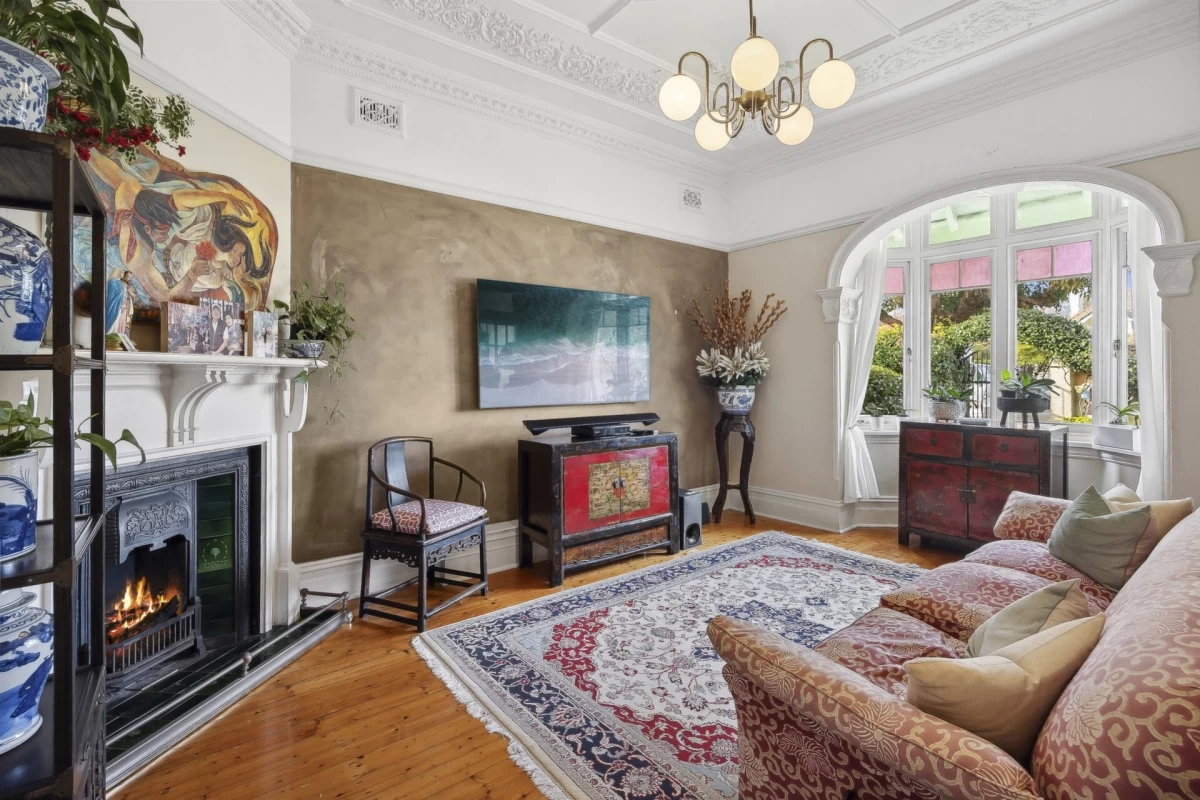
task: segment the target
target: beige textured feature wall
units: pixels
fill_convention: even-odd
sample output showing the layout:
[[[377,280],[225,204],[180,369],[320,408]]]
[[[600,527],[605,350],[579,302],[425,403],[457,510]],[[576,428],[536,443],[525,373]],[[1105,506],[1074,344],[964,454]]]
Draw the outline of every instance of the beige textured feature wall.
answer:
[[[680,485],[701,486],[717,482],[712,432],[719,413],[713,393],[700,385],[692,362],[702,343],[684,318],[687,300],[708,286],[719,287],[729,272],[724,253],[299,165],[292,166],[293,280],[317,285],[330,276],[346,283],[348,305],[366,339],[355,342],[349,354],[359,370],[348,374],[340,397],[345,421],[328,426],[323,415],[335,396],[324,376],[314,376],[308,424],[297,436],[294,469],[294,560],[302,562],[359,551],[365,487],[365,453],[369,444],[391,435],[427,435],[436,439],[438,454],[461,465],[487,482],[490,518],[498,523],[516,518],[515,456],[517,439],[528,437],[521,420],[653,410],[663,418],[659,428],[680,434]],[[651,401],[637,404],[480,410],[476,401],[475,280],[485,278],[645,295],[651,298]]]
[[[825,287],[827,271],[836,250],[855,228],[845,227],[730,253],[729,260],[731,291],[753,290],[756,306],[772,291],[789,302],[789,310],[765,338],[766,351],[773,367],[766,380],[758,389],[753,415],[757,433],[751,480],[752,486],[831,500],[837,498],[835,408],[834,398],[836,326],[825,324],[816,291]],[[731,463],[737,465],[737,448],[731,446]]]
[[[1200,395],[1200,360],[1196,356],[1200,338],[1200,281],[1193,280],[1191,295],[1163,299],[1163,316],[1167,332],[1169,397],[1172,431],[1171,452],[1173,495],[1177,497],[1191,496],[1200,500],[1200,417],[1196,412]],[[1184,234],[1188,241],[1200,240],[1200,148],[1180,153],[1133,163],[1120,168],[1154,184],[1171,198],[1179,210],[1184,226]]]

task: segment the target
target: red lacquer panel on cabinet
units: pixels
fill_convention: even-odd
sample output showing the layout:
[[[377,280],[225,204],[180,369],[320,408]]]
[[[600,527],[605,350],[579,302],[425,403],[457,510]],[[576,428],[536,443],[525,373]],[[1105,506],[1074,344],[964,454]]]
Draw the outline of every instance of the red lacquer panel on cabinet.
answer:
[[[906,430],[906,450],[911,455],[931,455],[952,458],[963,458],[963,435],[960,431],[946,430],[932,430],[920,428]]]
[[[1011,492],[1018,491],[1037,495],[1039,487],[1038,475],[1020,472],[972,467],[970,471],[969,481],[974,490],[974,501],[970,509],[969,539],[980,541],[994,541],[993,528]]]
[[[668,446],[656,446],[622,451],[620,457],[622,485],[618,492],[621,497],[621,521],[627,521],[668,513],[670,509],[670,475]]]
[[[972,438],[972,459],[981,461],[1038,466],[1040,459],[1041,442],[1034,437],[985,434],[977,433]]]
[[[912,460],[907,463],[907,518],[909,526],[951,536],[964,537],[968,523],[968,506],[959,490],[968,486],[968,471],[966,467],[928,461]]]
[[[583,532],[617,523],[621,518],[621,502],[619,490],[620,476],[619,452],[614,450],[600,453],[563,457],[563,531],[566,535]]]

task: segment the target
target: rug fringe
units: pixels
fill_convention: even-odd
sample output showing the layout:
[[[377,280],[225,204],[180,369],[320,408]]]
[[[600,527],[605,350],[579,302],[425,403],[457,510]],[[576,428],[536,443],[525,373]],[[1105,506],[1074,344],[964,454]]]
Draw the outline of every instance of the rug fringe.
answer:
[[[508,741],[508,753],[512,761],[529,775],[536,788],[551,800],[572,800],[521,743],[475,697],[468,687],[460,681],[456,675],[444,665],[435,653],[418,636],[413,639],[414,648],[434,674],[466,709],[471,716],[481,721],[488,732],[502,734]]]

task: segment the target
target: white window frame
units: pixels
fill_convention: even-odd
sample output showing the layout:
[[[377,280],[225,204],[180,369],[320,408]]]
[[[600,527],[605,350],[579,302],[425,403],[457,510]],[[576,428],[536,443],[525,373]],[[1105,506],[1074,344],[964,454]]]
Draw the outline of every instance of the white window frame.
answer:
[[[930,383],[930,341],[931,311],[928,268],[933,263],[987,255],[991,257],[992,360],[991,397],[998,397],[1000,371],[1016,363],[1016,312],[1017,308],[1016,253],[1019,249],[1086,240],[1092,241],[1092,341],[1093,367],[1091,400],[1093,424],[1068,423],[1072,440],[1091,441],[1091,426],[1108,421],[1099,410],[1102,401],[1124,404],[1126,365],[1122,273],[1117,263],[1117,232],[1128,225],[1128,211],[1119,211],[1115,195],[1092,191],[1093,217],[1020,230],[1015,229],[1016,190],[991,196],[991,235],[936,245],[929,245],[930,212],[905,223],[906,248],[888,248],[888,265],[907,264],[905,279],[905,343],[904,404],[911,414],[929,412],[921,389]],[[1115,330],[1122,340],[1121,353],[1113,353],[1112,341]],[[962,194],[938,204],[938,209],[960,198]],[[991,409],[992,419],[998,419],[1000,413]]]
[[[988,241],[996,237],[998,231],[1004,229],[997,226],[998,210],[1003,204],[997,202],[997,196],[988,192],[989,208],[989,231],[988,235],[935,244],[931,243],[931,222],[932,212],[922,215],[916,222],[920,238],[915,240],[906,235],[906,244],[919,240],[921,252],[939,251],[946,249],[951,250]],[[948,198],[944,203],[939,203],[938,208],[949,206],[956,202],[977,197],[982,193],[972,192]]]

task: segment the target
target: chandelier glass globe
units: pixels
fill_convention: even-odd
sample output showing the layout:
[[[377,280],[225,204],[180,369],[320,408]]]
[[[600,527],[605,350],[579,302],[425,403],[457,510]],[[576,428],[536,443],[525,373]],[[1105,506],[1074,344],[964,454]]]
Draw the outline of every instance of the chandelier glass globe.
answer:
[[[747,90],[754,91],[763,89],[772,83],[779,70],[780,62],[778,51],[770,41],[762,37],[754,36],[747,39],[735,50],[731,63],[731,73],[737,84]]]
[[[779,121],[776,137],[780,142],[786,145],[798,145],[807,139],[812,132],[814,125],[813,113],[806,106],[800,106],[796,113]]]
[[[717,151],[722,149],[731,141],[725,125],[714,121],[707,113],[700,116],[695,127],[695,137],[699,145],[704,149],[710,151]]]
[[[702,98],[702,93],[696,81],[689,76],[681,73],[672,76],[665,81],[660,89],[659,98],[660,108],[668,118],[677,121],[683,121],[693,116],[700,105]]]
[[[824,109],[835,109],[845,104],[853,94],[856,84],[856,78],[852,67],[844,61],[831,58],[816,68],[810,78],[808,86],[809,96],[814,104]]]

